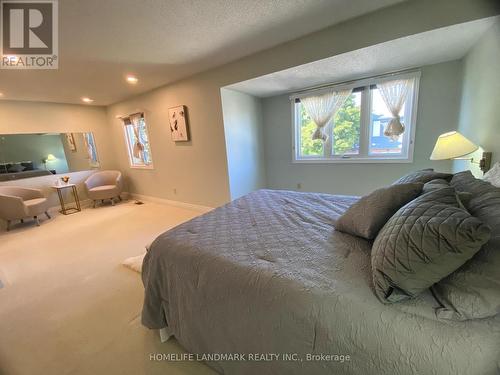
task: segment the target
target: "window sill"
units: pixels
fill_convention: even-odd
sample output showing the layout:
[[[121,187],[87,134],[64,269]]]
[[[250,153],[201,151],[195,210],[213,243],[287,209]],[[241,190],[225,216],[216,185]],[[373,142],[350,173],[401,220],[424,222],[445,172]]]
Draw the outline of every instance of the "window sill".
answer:
[[[406,163],[413,163],[413,158],[357,158],[335,159],[319,159],[311,158],[309,159],[294,159],[292,162],[295,164],[384,164],[393,163],[397,164]]]

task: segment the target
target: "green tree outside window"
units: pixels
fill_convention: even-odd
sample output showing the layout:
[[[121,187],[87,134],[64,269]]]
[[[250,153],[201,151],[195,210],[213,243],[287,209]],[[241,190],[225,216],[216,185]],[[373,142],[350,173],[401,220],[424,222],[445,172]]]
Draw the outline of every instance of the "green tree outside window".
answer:
[[[359,149],[360,127],[360,119],[361,115],[359,106],[355,104],[355,94],[351,94],[336,115],[334,121],[333,134],[333,150],[334,154],[339,155],[346,153],[357,153]],[[322,141],[318,140],[312,140],[312,135],[317,127],[308,115],[304,107],[300,104],[301,128],[301,141],[300,143],[302,156],[324,156],[324,145]],[[331,130],[331,124],[327,126]]]

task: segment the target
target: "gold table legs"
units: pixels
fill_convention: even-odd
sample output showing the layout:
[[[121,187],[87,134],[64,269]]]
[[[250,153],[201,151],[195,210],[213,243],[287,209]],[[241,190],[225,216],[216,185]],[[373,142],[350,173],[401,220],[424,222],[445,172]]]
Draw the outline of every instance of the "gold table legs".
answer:
[[[61,208],[60,212],[65,215],[74,214],[72,213],[80,212],[81,210],[81,206],[77,190],[75,185],[71,185],[73,196],[74,194],[75,202],[76,206],[71,206],[67,207],[64,201],[64,199],[62,191],[65,187],[59,187],[56,189],[57,191],[61,207]]]

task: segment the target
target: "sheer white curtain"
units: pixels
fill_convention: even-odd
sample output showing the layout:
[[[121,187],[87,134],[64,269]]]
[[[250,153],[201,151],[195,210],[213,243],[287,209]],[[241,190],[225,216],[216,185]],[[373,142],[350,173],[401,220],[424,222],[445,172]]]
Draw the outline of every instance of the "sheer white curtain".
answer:
[[[414,79],[404,79],[402,80],[397,80],[384,82],[377,85],[382,98],[388,109],[392,113],[392,118],[384,131],[384,135],[394,140],[398,139],[400,135],[404,133],[406,127],[401,122],[399,114],[407,98],[408,93],[413,84]]]
[[[85,149],[87,152],[87,159],[92,160],[92,148],[90,145],[89,139],[87,133],[83,133],[83,142],[85,145]]]
[[[144,149],[144,145],[141,143],[139,135],[140,122],[142,117],[142,114],[134,114],[130,116],[130,121],[133,127],[133,129],[136,141],[134,144],[133,149],[133,156],[138,159],[142,160],[144,163],[144,157],[143,153]]]
[[[308,114],[317,126],[317,128],[313,134],[311,139],[315,140],[319,139],[324,142],[328,139],[328,135],[324,133],[324,128],[344,103],[351,93],[352,90],[344,90],[335,92],[329,92],[322,95],[303,98],[301,98],[301,102]]]
[[[85,145],[87,152],[89,160],[89,165],[94,168],[100,166],[99,159],[98,161],[97,151],[95,146],[95,142],[93,137],[93,133],[89,132],[88,133],[84,133],[84,137]]]
[[[84,137],[83,135],[85,147],[87,152],[88,158],[90,161],[91,164],[93,160],[93,148],[90,141],[89,140],[89,135],[88,133],[84,133]]]

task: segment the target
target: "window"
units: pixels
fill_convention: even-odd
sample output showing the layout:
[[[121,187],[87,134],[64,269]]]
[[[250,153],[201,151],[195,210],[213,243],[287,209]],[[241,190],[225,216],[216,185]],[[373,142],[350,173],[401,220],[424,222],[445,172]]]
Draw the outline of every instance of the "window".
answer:
[[[140,168],[153,169],[153,162],[145,118],[143,113],[130,115],[129,117],[122,118],[124,125],[125,138],[126,140],[130,164],[132,168]]]
[[[94,138],[93,133],[89,132],[83,134],[84,138],[84,142],[87,149],[88,156],[89,160],[89,166],[92,168],[99,168],[100,166],[99,159],[97,153],[97,151]]]
[[[330,87],[329,90],[346,89],[352,89],[350,94],[335,115],[325,127],[324,131],[328,137],[326,141],[318,140],[313,140],[312,136],[316,129],[316,125],[310,117],[299,99],[312,95],[319,95],[326,90],[316,90],[291,97],[294,116],[294,162],[337,162],[341,163],[350,162],[411,162],[413,157],[413,148],[420,72],[414,72],[408,73],[362,80],[341,85]],[[384,131],[393,117],[383,99],[377,84],[398,79],[412,79],[413,82],[409,89],[404,104],[399,112],[400,120],[405,125],[405,131],[396,139],[392,139],[384,135]]]

